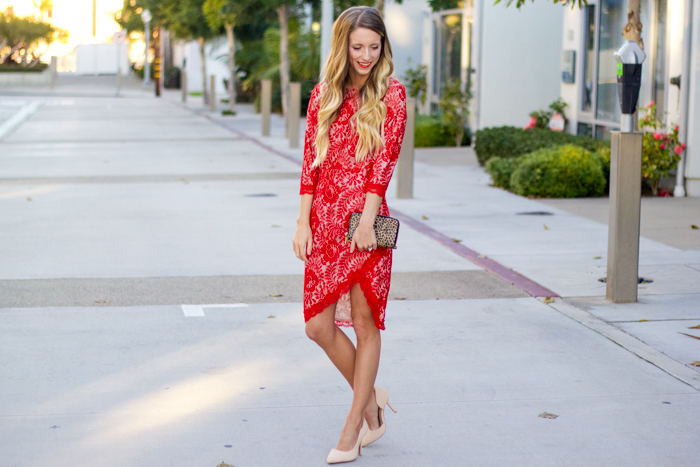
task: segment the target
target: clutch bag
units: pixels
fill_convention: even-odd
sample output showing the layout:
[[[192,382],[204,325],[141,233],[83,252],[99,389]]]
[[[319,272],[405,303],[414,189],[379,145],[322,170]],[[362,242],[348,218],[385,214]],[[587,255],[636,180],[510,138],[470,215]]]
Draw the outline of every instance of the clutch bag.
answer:
[[[399,228],[400,224],[398,220],[387,216],[377,215],[374,224],[374,228],[377,240],[377,244],[379,247],[395,249],[398,235]],[[350,218],[347,236],[347,241],[351,240],[359,224],[362,212],[353,212]]]

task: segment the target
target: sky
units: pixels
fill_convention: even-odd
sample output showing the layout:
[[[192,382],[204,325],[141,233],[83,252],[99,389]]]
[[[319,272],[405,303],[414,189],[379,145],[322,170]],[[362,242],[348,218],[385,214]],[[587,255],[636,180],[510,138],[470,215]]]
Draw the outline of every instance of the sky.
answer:
[[[113,20],[114,12],[121,9],[123,5],[123,0],[96,0],[96,37],[92,36],[92,20],[93,0],[53,0],[54,5],[52,18],[48,20],[55,26],[68,30],[70,34],[67,44],[54,43],[42,61],[46,61],[52,55],[62,56],[71,53],[77,44],[85,44],[111,42],[112,37],[119,28],[118,24]],[[12,6],[15,14],[19,16],[33,15],[38,16],[40,12],[35,7],[32,0],[0,0],[0,11],[5,12],[8,6]]]

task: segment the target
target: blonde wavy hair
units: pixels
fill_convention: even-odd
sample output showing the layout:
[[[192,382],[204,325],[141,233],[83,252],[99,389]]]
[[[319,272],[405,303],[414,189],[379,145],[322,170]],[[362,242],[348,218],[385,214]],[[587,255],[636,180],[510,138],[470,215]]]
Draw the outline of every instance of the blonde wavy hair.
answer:
[[[381,51],[377,62],[373,67],[366,82],[359,91],[363,103],[350,120],[359,136],[355,157],[359,163],[374,151],[383,148],[383,122],[388,112],[383,100],[389,85],[389,78],[394,69],[390,44],[382,17],[375,8],[358,6],[346,9],[335,21],[332,30],[332,42],[329,56],[324,67],[323,86],[321,90],[321,98],[318,116],[318,129],[315,142],[317,154],[312,166],[319,167],[326,158],[329,147],[329,136],[330,126],[338,116],[342,104],[349,67],[349,34],[359,28],[367,28],[377,33],[381,38]]]

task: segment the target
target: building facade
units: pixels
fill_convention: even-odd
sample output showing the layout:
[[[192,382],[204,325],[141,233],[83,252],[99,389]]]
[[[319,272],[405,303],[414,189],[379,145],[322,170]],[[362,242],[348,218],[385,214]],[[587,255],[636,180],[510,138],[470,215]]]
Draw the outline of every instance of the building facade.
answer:
[[[676,125],[681,125],[681,140],[687,144],[681,163],[679,184],[689,196],[700,196],[700,4],[695,0],[641,0],[642,37],[647,58],[643,65],[643,77],[639,100],[640,107],[654,101],[657,107],[657,116],[670,129]],[[567,9],[564,13],[560,80],[561,96],[568,103],[569,132],[607,140],[610,131],[619,130],[621,114],[617,92],[616,62],[613,55],[624,42],[622,31],[627,21],[627,0],[588,0],[588,4],[581,9]],[[689,33],[691,39],[689,48],[686,42]],[[684,86],[689,87],[684,95]]]

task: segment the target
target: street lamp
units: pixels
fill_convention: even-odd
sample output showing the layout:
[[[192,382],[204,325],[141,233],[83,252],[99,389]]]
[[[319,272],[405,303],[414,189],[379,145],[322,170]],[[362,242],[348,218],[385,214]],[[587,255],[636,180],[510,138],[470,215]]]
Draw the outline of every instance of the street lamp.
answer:
[[[152,18],[150,11],[146,9],[141,14],[142,19],[144,23],[145,43],[145,49],[144,72],[144,85],[151,85],[150,72],[150,68],[148,58],[148,54],[150,46],[150,22]]]

